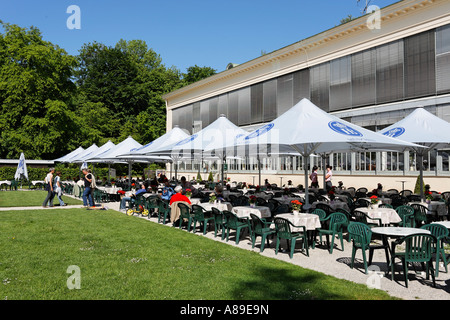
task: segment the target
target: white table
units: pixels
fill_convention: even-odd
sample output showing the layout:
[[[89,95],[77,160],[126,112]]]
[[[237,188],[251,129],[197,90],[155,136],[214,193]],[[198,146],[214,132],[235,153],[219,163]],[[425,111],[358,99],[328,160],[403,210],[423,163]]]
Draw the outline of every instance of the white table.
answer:
[[[98,189],[105,192],[109,194],[117,194],[118,191],[123,189],[120,187],[97,187],[97,189]]]
[[[314,230],[322,227],[321,226],[320,220],[318,215],[313,214],[301,213],[297,214],[287,213],[282,213],[284,214],[279,214],[274,217],[277,218],[283,218],[289,221],[295,226],[301,227],[303,226],[307,230]],[[303,230],[301,228],[291,227],[291,231],[295,232]]]
[[[199,203],[199,205],[203,207],[205,210],[210,211],[213,207],[221,211],[228,210],[226,211],[231,211],[232,209],[232,205],[228,202],[224,202],[218,203],[220,202],[212,203],[206,202],[208,203]],[[192,203],[192,200],[191,201]]]
[[[424,206],[428,208],[430,210],[426,213],[428,214],[432,214],[438,216],[443,216],[447,215],[447,206],[445,202],[437,201],[432,201],[429,203],[423,202],[414,202],[408,203],[409,205],[412,204],[419,204]]]
[[[267,218],[271,217],[271,212],[269,208],[264,206],[248,207],[250,206],[235,206],[237,207],[233,207],[231,211],[236,214],[239,218],[249,218],[251,213],[259,217],[260,218]]]
[[[287,204],[287,205],[291,206],[291,202],[295,200],[302,202],[300,198],[296,197],[277,197],[273,199],[283,204]]]
[[[373,209],[369,208],[359,208],[356,210],[366,213],[369,217],[373,219],[378,218],[376,219],[381,219],[381,223],[384,225],[388,225],[392,223],[398,223],[402,221],[402,220],[395,210],[391,208],[377,208]],[[368,220],[369,223],[376,223],[376,221],[372,220],[373,221]]]
[[[344,209],[349,212],[350,212],[350,210],[347,203],[346,202],[338,201],[332,201],[328,202],[323,202],[323,203],[327,204],[334,210],[338,209],[336,208]],[[312,209],[315,209],[316,205],[321,202],[315,201],[317,202],[312,203],[311,205]]]
[[[430,234],[432,233],[428,230],[418,228],[396,227],[375,227],[370,230],[374,233],[375,233],[386,236],[395,237],[402,237],[415,234]]]
[[[450,221],[440,221],[436,222],[433,222],[434,224],[438,224],[442,225],[448,229],[450,229]]]
[[[11,181],[3,180],[5,181],[0,181],[0,185],[3,184],[7,184],[8,186],[11,185]]]
[[[378,197],[378,203],[386,204],[390,204],[391,206],[392,202],[392,199],[387,197]],[[372,200],[369,198],[363,198],[366,200],[370,202]]]
[[[189,199],[191,203],[192,204],[194,204],[199,205],[201,203],[201,199],[199,198],[189,198]]]

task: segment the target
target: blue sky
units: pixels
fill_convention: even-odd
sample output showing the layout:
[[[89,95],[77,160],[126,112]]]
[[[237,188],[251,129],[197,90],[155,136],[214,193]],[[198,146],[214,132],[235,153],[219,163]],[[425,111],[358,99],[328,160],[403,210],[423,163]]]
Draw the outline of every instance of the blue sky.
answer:
[[[0,20],[24,27],[35,26],[41,30],[44,39],[58,45],[70,54],[76,55],[83,44],[95,41],[113,46],[121,39],[129,40],[138,39],[143,40],[161,56],[164,64],[169,67],[174,65],[184,73],[189,66],[195,65],[212,67],[219,72],[224,70],[228,63],[243,63],[258,57],[262,51],[271,52],[338,25],[341,19],[350,14],[355,17],[361,15],[362,6],[357,4],[357,0],[325,0],[321,1],[301,0],[230,0],[226,1],[210,0],[130,0],[126,1],[106,0],[1,0],[0,5]],[[69,5],[78,5],[81,11],[81,29],[68,29],[66,23],[71,14],[66,12]],[[371,4],[384,8],[398,0],[372,0]]]

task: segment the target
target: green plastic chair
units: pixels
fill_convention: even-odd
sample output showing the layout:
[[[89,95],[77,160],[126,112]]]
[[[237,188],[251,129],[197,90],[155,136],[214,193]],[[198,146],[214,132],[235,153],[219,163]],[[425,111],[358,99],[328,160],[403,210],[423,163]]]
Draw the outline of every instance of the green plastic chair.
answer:
[[[430,219],[427,216],[427,214],[429,210],[427,207],[421,204],[413,204],[409,205],[414,209],[414,215],[415,225],[418,226],[423,226],[423,225],[428,223]]]
[[[159,215],[160,203],[161,199],[157,196],[150,196],[146,198],[145,203],[145,208],[148,210],[149,214],[149,218],[157,209],[158,213],[158,217]]]
[[[391,204],[383,203],[381,204],[379,204],[379,208],[388,208],[393,209],[393,206]]]
[[[269,236],[275,234],[275,230],[271,229],[270,228],[271,223],[266,221],[251,213],[250,212],[251,232],[252,244],[252,248],[256,247],[255,246],[256,238],[257,236],[261,236],[262,240],[261,241],[261,245],[260,252],[264,252],[265,241],[267,241],[267,245],[269,246]]]
[[[158,207],[158,223],[161,223],[161,219],[163,224],[166,224],[168,219],[170,218],[171,208],[167,202],[160,200],[158,202],[159,206]],[[150,212],[149,215],[150,217]]]
[[[178,206],[180,210],[179,223],[179,227],[181,230],[184,219],[188,220],[187,221],[187,231],[190,232],[191,224],[192,226],[193,216],[191,212],[191,208],[185,204],[183,203],[178,203],[177,206]]]
[[[426,279],[429,280],[429,268],[433,269],[432,262],[432,244],[437,242],[436,238],[432,235],[426,234],[415,234],[403,237],[393,242],[391,265],[391,280],[394,280],[395,258],[399,258],[402,263],[404,275],[405,286],[408,287],[408,263],[412,263],[416,262],[422,264],[426,270]],[[405,252],[396,252],[396,247],[401,244],[405,243]],[[435,286],[435,276],[433,272],[431,272],[433,282],[433,286]]]
[[[286,240],[288,247],[288,251],[290,245],[290,258],[292,259],[295,248],[296,240],[301,238],[303,241],[303,249],[306,249],[306,255],[309,256],[307,235],[306,234],[306,228],[303,226],[294,226],[290,221],[283,218],[279,218],[275,217],[274,222],[275,223],[276,237],[277,237],[275,254],[279,253],[278,252],[280,243],[282,239]],[[291,232],[291,226],[303,229],[299,232]]]
[[[208,211],[203,208],[202,206],[193,204],[195,205],[192,205],[193,221],[193,231],[195,234],[196,228],[197,221],[201,227],[202,224],[203,226],[203,234],[206,234],[208,223],[214,220],[214,217],[205,215]]]
[[[414,210],[411,206],[405,205],[404,205],[397,207],[395,210],[402,220],[399,224],[402,227],[410,227],[414,228],[415,226],[414,214]]]
[[[241,230],[249,227],[249,226],[248,222],[244,222],[240,221],[238,217],[233,213],[229,211],[225,210],[223,212],[224,216],[225,214],[226,222],[226,227],[227,231],[226,240],[228,243],[230,230],[235,230],[236,232],[236,244],[238,244],[240,240],[240,238],[239,240]]]
[[[371,244],[372,237],[372,233],[371,228],[367,225],[363,223],[357,222],[350,222],[348,226],[348,231],[353,243],[352,252],[351,268],[353,269],[356,252],[360,248],[362,252],[363,262],[366,275],[368,272],[368,264],[371,265],[372,261],[373,255],[374,250],[379,249],[384,249],[385,251],[387,266],[389,266],[389,255],[388,248],[383,245],[377,245]],[[367,265],[366,252],[369,249],[369,260]]]
[[[318,234],[322,243],[322,235],[325,235],[327,239],[327,243],[329,247],[329,253],[332,254],[334,245],[334,239],[337,234],[341,242],[342,251],[344,249],[343,236],[343,232],[342,232],[344,224],[349,223],[345,214],[339,212],[335,212],[325,218],[324,222],[327,221],[329,222],[327,230],[322,228],[318,229]],[[331,236],[331,243],[330,245],[329,236]]]
[[[437,242],[432,245],[432,249],[435,256],[435,276],[438,277],[439,273],[439,263],[441,256],[445,267],[445,271],[448,272],[447,264],[448,264],[444,248],[444,240],[448,237],[449,233],[448,229],[442,225],[434,223],[436,224],[428,224],[421,227],[421,229],[428,230],[430,231],[432,235],[436,237]]]
[[[217,233],[220,229],[222,231],[222,235],[221,238],[223,241],[225,237],[226,225],[226,218],[222,212],[216,208],[214,207],[211,208],[214,220],[214,226],[215,228],[214,233],[214,237],[218,236],[217,235]]]
[[[363,223],[367,225],[372,228],[375,227],[381,227],[382,225],[382,223],[381,218],[371,218],[364,212],[363,212],[359,210],[355,209],[352,214],[352,216],[355,222],[358,222]],[[370,223],[369,220],[369,218],[370,219]]]
[[[322,209],[316,208],[310,213],[313,214],[318,215],[321,223],[326,219],[327,215],[327,213]],[[313,238],[311,246],[314,250],[316,242],[317,235],[317,231],[315,228],[313,231],[312,240]]]

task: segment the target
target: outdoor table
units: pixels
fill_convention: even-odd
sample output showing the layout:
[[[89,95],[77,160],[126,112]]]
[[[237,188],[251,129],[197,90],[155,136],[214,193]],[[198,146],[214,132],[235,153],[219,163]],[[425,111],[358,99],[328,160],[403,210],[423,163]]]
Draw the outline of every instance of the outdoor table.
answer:
[[[316,209],[315,208],[318,203],[325,203],[329,205],[333,210],[335,210],[339,208],[341,209],[345,209],[346,211],[350,212],[350,210],[347,203],[345,202],[340,201],[336,201],[324,202],[316,201],[311,204],[312,209]]]
[[[295,228],[298,227],[304,227],[308,231],[312,231],[322,227],[321,226],[321,225],[319,216],[315,214],[301,213],[296,214],[290,213],[283,213],[275,216],[275,218],[283,218],[291,222],[296,227],[292,227],[292,232],[297,232],[303,230],[300,228]]]
[[[392,263],[392,256],[393,248],[395,244],[392,241],[392,247],[389,246],[388,239],[390,237],[394,238],[403,237],[410,235],[417,234],[430,234],[432,233],[428,230],[416,228],[398,227],[375,227],[370,230],[374,233],[381,235],[382,239],[383,245],[387,250],[391,256],[390,260],[386,252],[387,266],[387,273],[388,275],[390,270],[390,266]]]
[[[269,218],[271,217],[271,213],[270,208],[263,206],[250,207],[248,206],[237,206],[232,208],[232,212],[236,214],[239,218],[249,218],[251,213],[259,217],[260,218]]]
[[[387,204],[391,205],[392,204],[392,200],[391,198],[382,196],[383,197],[378,197],[379,202],[381,201],[382,204]],[[366,199],[364,200],[371,201],[371,199],[369,198],[363,198]]]
[[[268,200],[272,198],[273,196],[273,194],[269,193],[269,194],[265,192],[259,192],[254,194],[257,197],[262,198],[267,201]]]
[[[402,221],[402,220],[395,210],[391,208],[359,208],[356,210],[366,213],[369,217],[373,219],[378,218],[376,219],[381,219],[381,223],[384,225],[388,225],[392,223],[398,223]],[[369,219],[368,222],[371,223],[376,223],[376,221]]]
[[[414,204],[419,204],[427,207],[429,210],[426,214],[431,214],[437,217],[438,216],[445,216],[448,214],[447,210],[447,206],[445,202],[437,201],[431,201],[430,203],[422,202],[412,202],[408,203],[409,205]]]
[[[193,204],[199,205],[200,204],[202,199],[198,198],[189,198],[190,201],[192,205]]]
[[[440,221],[436,222],[431,222],[434,224],[438,224],[442,225],[448,229],[450,229],[450,221]]]
[[[281,197],[277,197],[272,199],[276,200],[282,204],[286,204],[290,206],[291,206],[291,201],[297,200],[301,202],[301,199],[297,197],[288,197],[285,196]]]
[[[236,192],[225,190],[224,189],[223,194],[224,198],[229,200],[229,196],[232,195],[236,196],[237,197],[241,195],[241,193],[240,192]]]
[[[0,181],[0,185],[3,184],[7,184],[8,186],[11,185],[11,181],[3,180],[5,181]]]
[[[232,207],[231,203],[227,202],[218,202],[212,203],[206,202],[208,203],[199,203],[199,205],[203,207],[205,210],[210,211],[213,207],[221,211],[228,210],[226,211],[231,211]]]

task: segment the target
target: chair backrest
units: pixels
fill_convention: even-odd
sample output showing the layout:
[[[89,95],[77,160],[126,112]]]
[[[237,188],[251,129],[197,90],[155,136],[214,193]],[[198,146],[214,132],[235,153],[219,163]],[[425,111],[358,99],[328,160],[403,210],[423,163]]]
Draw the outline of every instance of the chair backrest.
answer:
[[[411,204],[410,206],[413,208],[414,212],[414,216],[417,222],[418,221],[427,221],[427,219],[426,215],[428,211],[428,209],[426,206],[419,204]]]
[[[334,212],[334,211],[330,205],[326,203],[324,203],[318,202],[320,203],[316,203],[315,208],[321,209],[326,212],[327,216]]]
[[[317,198],[317,200],[325,203],[329,203],[329,199],[323,195],[319,195]]]
[[[368,207],[370,205],[370,201],[366,199],[360,198],[355,201],[355,206],[358,207]]]
[[[354,210],[352,213],[352,215],[356,221],[357,222],[365,224],[367,224],[367,217],[365,213],[361,211],[357,210]]]
[[[401,195],[407,197],[413,194],[413,191],[409,190],[402,190],[402,191],[398,193]]]
[[[224,210],[223,213],[225,217],[227,222],[227,226],[233,229],[237,227],[238,222],[238,218],[234,213],[227,210]]]
[[[289,205],[285,204],[283,204],[279,205],[275,210],[276,215],[277,214],[284,213],[289,213],[290,211]]]
[[[191,210],[189,206],[183,203],[178,203],[177,205],[180,210],[180,218],[189,218]]]
[[[252,231],[256,233],[261,233],[264,227],[264,224],[260,218],[252,213],[250,213],[250,218],[251,218],[250,222],[251,222]]]
[[[248,198],[245,196],[239,196],[238,198],[238,202],[240,206],[248,206],[249,204],[249,198]]]
[[[414,214],[414,210],[411,206],[407,205],[404,205],[400,206],[395,209],[398,215],[403,219],[404,217],[408,217],[413,215]]]
[[[267,203],[267,202],[264,198],[258,197],[256,199],[256,203],[261,206]]]
[[[350,223],[347,228],[348,231],[355,245],[361,247],[369,246],[372,237],[372,233],[371,228],[367,225],[363,223],[357,222],[350,222]]]
[[[221,211],[214,207],[211,208],[211,209],[214,219],[215,224],[218,225],[224,224],[226,220],[225,216]]]
[[[433,235],[425,234],[414,234],[401,238],[399,242],[405,243],[405,253],[404,257],[406,262],[424,262],[429,261],[432,257],[432,249],[433,243],[436,243],[436,239]]]
[[[350,220],[351,216],[350,212],[345,209],[341,208],[336,208],[335,212],[339,212],[345,214],[348,220]]]
[[[446,238],[449,234],[449,230],[444,226],[440,224],[434,223],[432,224],[428,224],[421,227],[421,229],[429,230],[433,236],[435,236],[437,240],[441,240]]]
[[[155,197],[152,196],[148,197],[146,201],[146,205],[147,209],[158,208],[159,208],[160,205],[159,200],[160,200],[159,197]]]
[[[315,208],[311,213],[311,214],[315,214],[319,216],[319,218],[321,221],[325,219],[327,215],[327,214],[324,210],[317,208]]]
[[[348,222],[347,216],[343,213],[339,212],[333,212],[329,217],[329,221],[330,221],[329,225],[329,229],[332,230],[338,230],[342,228],[343,224],[349,223]]]
[[[360,192],[367,193],[368,191],[368,189],[364,187],[361,187],[357,189],[356,192]]]
[[[392,210],[393,206],[392,205],[385,203],[381,203],[383,204],[379,204],[379,208],[391,208]]]
[[[206,211],[202,206],[195,204],[193,204],[192,207],[192,212],[197,218],[204,217],[204,212]]]
[[[275,218],[274,221],[276,232],[278,237],[282,239],[290,239],[292,235],[291,229],[289,221],[283,218]]]

